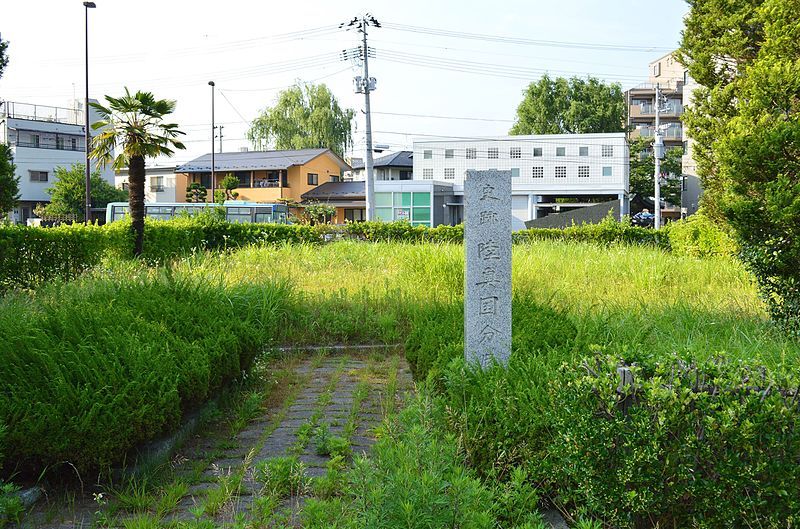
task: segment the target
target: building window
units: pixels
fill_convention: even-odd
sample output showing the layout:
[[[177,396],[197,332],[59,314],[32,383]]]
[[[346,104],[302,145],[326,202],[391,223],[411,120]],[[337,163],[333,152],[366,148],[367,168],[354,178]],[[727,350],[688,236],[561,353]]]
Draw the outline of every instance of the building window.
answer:
[[[661,63],[659,62],[653,65],[653,74],[656,78],[657,77],[661,75]]]
[[[32,134],[31,137],[31,145],[35,148],[39,148],[40,146],[40,136],[37,134]]]
[[[555,169],[555,177],[558,178],[566,178],[566,166],[556,166]]]
[[[413,175],[413,171],[408,171],[400,170],[399,173],[399,179],[402,180],[412,180]]]
[[[489,148],[488,149],[488,156],[486,156],[490,159],[498,159],[499,157],[499,149],[496,147],[491,147]]]
[[[542,157],[543,155],[543,150],[541,147],[537,147],[533,149],[533,156],[536,157]]]
[[[365,209],[352,209],[346,208],[344,211],[344,216],[346,221],[353,222],[362,222],[366,220],[365,215]]]
[[[200,185],[206,189],[210,189],[211,185],[211,174],[209,173],[200,173],[199,175],[200,181]]]
[[[511,170],[511,174],[512,178],[518,178],[520,175],[520,169],[518,168],[512,168]]]
[[[521,147],[511,147],[510,150],[510,158],[513,159],[521,159]]]
[[[129,190],[129,184],[126,180],[126,182],[122,182],[121,189],[125,191]]]
[[[564,157],[566,154],[566,148],[564,147],[557,147],[556,150],[556,156],[560,157]]]
[[[532,169],[532,177],[535,178],[543,178],[544,176],[544,167],[540,166],[534,166]]]
[[[612,167],[610,166],[604,166],[602,169],[602,176],[607,177],[609,177],[613,175]]]
[[[477,149],[475,148],[466,148],[466,159],[476,159],[477,157]]]
[[[453,168],[445,168],[444,171],[444,178],[450,180],[454,179],[455,173],[455,169]]]
[[[48,182],[48,171],[29,171],[30,179],[31,182]]]
[[[423,179],[432,179],[433,177],[433,169],[431,168],[424,168],[423,171]]]
[[[164,192],[164,185],[163,176],[152,176],[150,180],[150,192]]]
[[[238,180],[238,188],[251,188],[251,175],[250,171],[237,171],[233,174]]]
[[[613,155],[613,145],[603,145],[601,151],[602,158],[603,157],[612,157]]]
[[[427,149],[429,150],[423,150],[423,159],[432,159],[432,150]]]
[[[71,150],[75,151],[78,150],[77,143],[77,138],[71,138],[70,142],[71,144]]]
[[[445,158],[448,159],[453,159],[454,157],[454,150],[452,149],[445,149]]]
[[[340,180],[340,175],[332,174],[331,173],[329,182],[339,182]]]
[[[588,146],[582,146],[580,147],[579,148],[579,156],[588,156],[589,154],[589,150]]]
[[[310,185],[318,185],[318,174],[314,173],[307,173],[307,184]]]
[[[588,165],[581,165],[579,166],[578,167],[578,177],[588,178],[590,173],[590,169]]]
[[[56,149],[59,150],[65,150],[65,145],[64,138],[60,136],[56,136]]]

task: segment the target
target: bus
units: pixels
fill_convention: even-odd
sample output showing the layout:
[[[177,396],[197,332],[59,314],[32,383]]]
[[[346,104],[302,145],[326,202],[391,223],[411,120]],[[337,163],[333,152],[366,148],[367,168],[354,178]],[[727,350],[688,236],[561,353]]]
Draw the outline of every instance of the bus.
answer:
[[[229,222],[246,223],[271,223],[288,224],[288,205],[276,203],[258,203],[239,201],[227,201],[223,204],[201,203],[153,203],[145,204],[145,217],[154,219],[167,220],[184,215],[195,215],[210,208],[223,208],[225,212],[225,217]],[[127,202],[113,202],[106,205],[106,222],[108,223],[120,220],[128,214],[129,206]]]

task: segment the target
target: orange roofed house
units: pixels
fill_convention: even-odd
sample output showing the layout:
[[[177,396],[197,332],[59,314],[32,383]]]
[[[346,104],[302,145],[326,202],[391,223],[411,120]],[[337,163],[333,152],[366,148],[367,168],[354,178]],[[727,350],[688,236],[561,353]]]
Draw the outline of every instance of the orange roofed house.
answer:
[[[237,200],[250,202],[271,203],[282,201],[301,202],[303,194],[324,183],[341,181],[342,172],[351,170],[348,164],[332,151],[326,148],[311,149],[232,152],[215,154],[214,168],[215,178],[215,189],[220,189],[220,182],[230,174],[239,180],[239,185],[235,190],[238,194]],[[211,202],[211,154],[207,154],[176,167],[176,202],[186,202],[185,194],[188,184],[197,183],[209,190],[207,200]]]

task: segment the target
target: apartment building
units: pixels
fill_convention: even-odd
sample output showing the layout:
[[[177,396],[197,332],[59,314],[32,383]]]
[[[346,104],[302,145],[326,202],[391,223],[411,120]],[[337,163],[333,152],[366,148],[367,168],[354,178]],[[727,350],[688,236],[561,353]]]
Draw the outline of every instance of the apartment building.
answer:
[[[660,114],[661,131],[665,146],[669,148],[682,146],[683,138],[683,130],[681,120],[684,99],[683,95],[685,82],[684,74],[685,68],[677,61],[672,52],[649,64],[649,78],[647,82],[632,88],[625,92],[626,102],[628,106],[628,118],[627,123],[631,141],[642,137],[653,138],[655,133],[656,101],[655,102],[657,84],[662,96],[666,101]]]
[[[491,138],[423,140],[413,142],[413,179],[452,185],[455,199],[445,205],[445,223],[456,224],[463,218],[463,185],[466,171],[495,169],[512,171],[512,208],[514,229],[524,229],[526,221],[543,217],[553,213],[564,212],[613,200],[620,201],[618,210],[622,216],[628,212],[629,175],[629,152],[625,133],[580,134],[509,136]]]
[[[650,63],[648,82],[632,88],[624,93],[628,107],[628,122],[629,138],[633,140],[639,138],[653,138],[655,131],[656,87],[657,85],[665,102],[659,117],[662,135],[666,149],[683,147],[682,174],[672,176],[681,178],[681,204],[672,205],[664,204],[662,211],[663,215],[675,217],[689,215],[697,211],[702,190],[691,152],[691,140],[688,136],[682,123],[683,112],[691,103],[691,96],[697,85],[688,74],[685,67],[680,63],[672,52]]]
[[[20,202],[11,215],[15,222],[25,224],[29,218],[34,217],[33,210],[37,204],[50,202],[50,197],[47,191],[54,184],[56,167],[68,167],[85,161],[84,124],[84,114],[79,105],[71,108],[49,106],[6,101],[0,101],[0,142],[7,143],[11,148],[20,184]],[[112,185],[114,184],[114,172],[110,167],[100,168],[101,176]],[[100,119],[94,110],[90,109],[90,121],[94,122]]]

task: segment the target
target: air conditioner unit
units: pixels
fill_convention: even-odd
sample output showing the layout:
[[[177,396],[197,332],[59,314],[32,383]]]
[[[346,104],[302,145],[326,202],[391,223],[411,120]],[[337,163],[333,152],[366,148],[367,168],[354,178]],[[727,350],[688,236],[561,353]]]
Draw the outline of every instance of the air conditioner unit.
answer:
[[[239,148],[239,152],[249,152],[249,147],[244,146],[246,147],[241,147]]]

